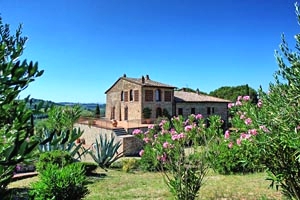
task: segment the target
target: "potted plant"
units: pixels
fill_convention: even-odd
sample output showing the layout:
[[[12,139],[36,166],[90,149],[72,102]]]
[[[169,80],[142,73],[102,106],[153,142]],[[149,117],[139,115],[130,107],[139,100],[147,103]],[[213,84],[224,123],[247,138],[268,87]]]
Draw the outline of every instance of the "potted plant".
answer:
[[[152,112],[151,108],[147,107],[146,106],[143,110],[143,118],[147,121],[145,122],[149,124],[151,122],[151,118]]]

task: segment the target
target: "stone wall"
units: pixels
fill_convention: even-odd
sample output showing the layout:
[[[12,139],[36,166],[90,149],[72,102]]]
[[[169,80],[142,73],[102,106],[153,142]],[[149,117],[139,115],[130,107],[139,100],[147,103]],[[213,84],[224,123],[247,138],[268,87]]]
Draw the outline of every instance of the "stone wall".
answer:
[[[99,142],[99,134],[105,134],[107,138],[111,138],[111,134],[112,135],[116,138],[115,139],[116,142],[120,141],[122,145],[120,147],[118,151],[119,152],[124,152],[124,156],[134,156],[138,155],[138,153],[142,148],[142,141],[134,136],[127,134],[129,135],[116,136],[113,131],[112,129],[107,129],[94,126],[90,126],[85,124],[75,124],[75,127],[77,127],[84,131],[84,132],[80,138],[85,140],[85,146],[87,147],[91,147],[93,143],[96,143],[96,137]]]

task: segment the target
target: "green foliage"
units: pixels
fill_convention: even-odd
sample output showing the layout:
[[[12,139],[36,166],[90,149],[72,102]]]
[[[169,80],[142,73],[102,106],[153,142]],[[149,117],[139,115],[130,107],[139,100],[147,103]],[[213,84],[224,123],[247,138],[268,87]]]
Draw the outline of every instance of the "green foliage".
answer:
[[[213,91],[208,94],[211,96],[213,96],[229,100],[233,102],[239,97],[237,96],[250,96],[251,98],[251,102],[256,103],[257,103],[258,98],[257,95],[257,91],[250,87],[246,84],[246,85],[235,86],[235,87],[224,86]]]
[[[98,103],[96,106],[95,112],[95,116],[96,118],[100,118],[100,108]]]
[[[32,189],[30,192],[31,197],[37,200],[67,200],[71,199],[78,200],[82,199],[88,194],[87,183],[85,175],[85,169],[81,163],[73,163],[62,168],[56,165],[48,164],[45,169],[40,172],[39,177],[39,181],[32,184]]]
[[[132,171],[132,170],[137,168],[138,167],[138,163],[137,159],[131,158],[127,159],[123,159],[122,162],[122,171],[123,171],[127,173]]]
[[[226,131],[225,134],[218,138],[215,143],[210,150],[210,157],[211,164],[213,169],[222,174],[245,173],[251,173],[261,171],[264,169],[261,163],[261,153],[259,149],[258,145],[255,140],[251,140],[259,131],[258,129],[259,125],[257,121],[255,120],[260,108],[251,104],[249,96],[239,96],[236,102],[229,104],[231,117],[230,122],[233,126],[231,129]]]
[[[25,160],[31,158],[31,153],[38,143],[33,137],[33,117],[34,111],[29,109],[27,106],[29,99],[29,97],[22,101],[17,99],[21,91],[23,91],[30,83],[43,74],[43,71],[38,71],[38,64],[36,63],[24,61],[20,61],[19,58],[22,55],[27,38],[25,37],[21,37],[23,27],[19,26],[14,35],[10,35],[10,29],[8,24],[3,24],[1,17],[0,20],[0,196],[3,197],[6,192],[6,187],[13,175],[14,168],[16,164]]]
[[[73,156],[78,155],[76,159],[80,159],[82,155],[79,151],[81,148],[82,144],[75,145],[75,141],[84,133],[78,128],[74,128],[73,126],[75,122],[79,119],[81,112],[81,108],[78,106],[69,107],[69,106],[64,107],[56,106],[52,106],[49,110],[48,115],[48,119],[40,121],[40,123],[36,125],[40,128],[36,129],[36,137],[39,142],[39,148],[40,152],[50,151],[57,150],[61,150],[69,152]]]
[[[46,166],[50,164],[55,165],[56,165],[61,168],[70,164],[74,162],[74,160],[72,156],[67,152],[59,150],[54,150],[56,151],[52,151],[41,153],[39,159],[39,160],[37,163],[37,170],[40,172],[46,169]]]
[[[143,108],[142,114],[143,112],[143,117],[144,119],[148,119],[151,118],[152,111],[151,108],[147,107]]]
[[[81,162],[84,167],[86,174],[87,175],[91,175],[93,172],[94,171],[97,169],[98,165],[96,163],[92,162]]]
[[[141,159],[142,160],[145,155],[149,165],[164,173],[164,175],[167,185],[176,199],[187,199],[191,200],[196,198],[200,189],[203,184],[203,180],[207,172],[209,165],[207,154],[210,145],[216,136],[221,134],[221,127],[222,123],[219,116],[212,116],[207,120],[211,123],[209,127],[204,126],[206,120],[201,117],[203,116],[199,114],[197,115],[190,115],[186,120],[181,116],[173,118],[170,120],[163,120],[158,124],[150,128],[145,133],[138,129],[134,130],[132,133],[145,142],[144,149],[140,151]],[[142,161],[141,162],[141,164],[147,164]]]
[[[114,162],[123,157],[123,152],[118,153],[118,150],[121,145],[121,141],[115,141],[115,138],[112,133],[109,139],[106,134],[102,135],[103,134],[99,134],[99,142],[96,138],[96,140],[93,146],[95,147],[91,150],[88,150],[88,152],[94,160],[98,165],[100,167],[103,169],[109,168],[110,165]]]

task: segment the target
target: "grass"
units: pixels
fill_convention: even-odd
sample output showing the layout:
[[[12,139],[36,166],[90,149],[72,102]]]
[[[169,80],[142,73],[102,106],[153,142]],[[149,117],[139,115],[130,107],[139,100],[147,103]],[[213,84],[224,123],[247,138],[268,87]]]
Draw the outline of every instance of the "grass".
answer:
[[[89,183],[88,187],[90,192],[86,197],[85,200],[119,200],[126,199],[149,200],[167,200],[174,199],[168,189],[164,181],[164,179],[161,173],[155,173],[136,171],[132,173],[126,173],[116,169],[112,169],[107,172],[97,168],[97,176],[88,177]],[[266,173],[259,173],[243,175],[228,175],[226,176],[217,174],[210,172],[206,178],[205,185],[201,189],[198,199],[203,199],[238,200],[254,200],[258,199],[263,200],[270,200],[272,199],[277,200],[282,199],[280,192],[273,189],[268,189],[269,182],[265,180]],[[8,187],[12,189],[30,187],[30,183],[38,180],[38,177],[33,177],[13,182]]]

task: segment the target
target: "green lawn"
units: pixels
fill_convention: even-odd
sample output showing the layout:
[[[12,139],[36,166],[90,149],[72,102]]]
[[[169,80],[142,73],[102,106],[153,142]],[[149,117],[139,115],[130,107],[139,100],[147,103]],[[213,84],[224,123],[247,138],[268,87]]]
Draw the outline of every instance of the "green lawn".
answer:
[[[89,200],[109,200],[132,199],[148,200],[152,199],[159,200],[164,200],[173,199],[171,194],[168,190],[161,173],[153,173],[137,171],[133,173],[126,173],[119,170],[109,170],[108,173],[98,168],[96,176],[88,178],[89,182],[88,187],[91,193],[84,199]],[[268,188],[269,182],[265,180],[265,173],[260,173],[244,175],[231,175],[225,176],[216,174],[211,171],[207,177],[204,185],[200,192],[198,199],[220,199],[224,200],[235,199],[242,200],[240,199],[250,200],[259,199],[263,200],[270,199],[282,199],[280,192]],[[31,182],[38,180],[38,176],[32,178],[28,178],[14,182],[9,185],[9,188],[20,188],[29,187]]]

